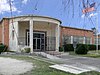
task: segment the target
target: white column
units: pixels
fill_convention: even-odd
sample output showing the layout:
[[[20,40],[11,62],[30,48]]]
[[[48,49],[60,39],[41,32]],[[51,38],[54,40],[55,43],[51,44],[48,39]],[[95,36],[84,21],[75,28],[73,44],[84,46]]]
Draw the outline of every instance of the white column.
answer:
[[[71,44],[73,44],[73,36],[71,36]]]
[[[33,20],[30,20],[30,25],[29,29],[30,35],[30,43],[31,53],[33,53]]]
[[[59,51],[60,41],[60,26],[59,28],[60,24],[59,23],[56,27],[56,51]]]
[[[92,37],[90,40],[90,44],[92,44]]]
[[[83,40],[83,44],[85,44],[85,40],[86,38],[84,36]]]
[[[16,43],[16,49],[19,53],[19,49],[18,45],[19,39],[18,40],[19,35],[18,37],[19,30],[18,32],[19,29],[18,28],[18,21],[14,23],[14,30],[15,28],[14,33],[14,38],[13,42],[15,39]]]

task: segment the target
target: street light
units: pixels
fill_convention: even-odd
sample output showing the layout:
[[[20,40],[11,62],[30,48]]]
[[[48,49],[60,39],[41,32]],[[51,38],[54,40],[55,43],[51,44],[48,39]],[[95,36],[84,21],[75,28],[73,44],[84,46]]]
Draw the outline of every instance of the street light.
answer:
[[[98,14],[97,12],[96,19],[96,51],[98,54]]]
[[[91,17],[96,16],[96,51],[98,54],[98,15],[99,12],[100,13],[99,11],[98,13],[96,13],[93,14],[93,13],[88,16]]]
[[[98,12],[94,14],[93,13],[88,16],[91,17],[96,16],[96,52],[98,55],[98,13],[100,12]]]

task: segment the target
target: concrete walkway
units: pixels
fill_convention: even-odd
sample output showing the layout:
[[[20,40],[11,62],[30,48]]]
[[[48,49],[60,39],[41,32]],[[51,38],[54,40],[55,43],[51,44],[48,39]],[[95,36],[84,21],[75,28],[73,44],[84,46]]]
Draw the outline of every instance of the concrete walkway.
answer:
[[[100,58],[93,58],[87,57],[77,56],[69,55],[65,53],[57,57],[57,56],[52,55],[42,52],[38,53],[40,52],[37,53],[40,54],[40,55],[50,59],[50,60],[57,61],[64,64],[73,65],[74,64],[75,66],[75,64],[80,66],[80,65],[84,64],[83,65],[95,66],[94,67],[100,68]]]
[[[70,72],[75,74],[77,74],[82,72],[85,72],[85,71],[97,71],[100,72],[100,58],[80,57],[80,56],[72,56],[72,55],[62,55],[62,56],[60,56],[60,59],[57,59],[52,61],[59,61],[60,63],[63,63],[59,65],[55,65],[51,67],[57,69],[58,68],[59,70],[62,70],[66,72]],[[83,69],[83,71],[79,71]],[[62,67],[62,65],[65,65]],[[55,66],[58,66],[58,67],[55,67]],[[67,67],[64,67],[67,66]],[[66,68],[64,69],[64,68]],[[71,69],[73,69],[71,70]],[[79,70],[79,69],[81,69]],[[61,67],[62,67],[62,68]],[[70,69],[70,70],[69,70]],[[73,71],[72,71],[73,70]]]
[[[61,56],[61,62],[63,62],[65,64],[78,64],[78,63],[87,65],[94,66],[100,68],[100,58],[96,58],[84,57],[77,56],[67,55],[63,55],[65,56]]]

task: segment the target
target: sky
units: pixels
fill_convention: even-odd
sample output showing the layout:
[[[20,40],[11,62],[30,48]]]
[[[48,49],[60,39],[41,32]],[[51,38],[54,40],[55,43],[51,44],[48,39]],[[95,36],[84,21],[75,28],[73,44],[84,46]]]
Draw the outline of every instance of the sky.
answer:
[[[77,28],[88,29],[90,30],[91,28],[96,27],[97,23],[99,27],[98,30],[99,28],[99,33],[100,31],[100,26],[99,24],[100,16],[99,12],[98,14],[96,14],[97,12],[92,12],[88,14],[85,17],[83,13],[82,14],[83,5],[82,7],[82,3],[81,1],[83,0],[73,0],[74,2],[74,4],[72,4],[71,0],[70,0],[69,4],[67,4],[68,0],[11,0],[12,2],[12,6],[13,16],[28,15],[34,15],[49,16],[55,18],[56,18],[62,21],[62,25],[67,26],[73,27]],[[11,13],[9,4],[9,0],[0,0],[0,19],[2,19],[4,17],[11,17]],[[90,0],[90,3],[94,2],[98,3],[99,6],[100,0]],[[99,11],[100,9],[100,8],[98,5],[97,11]],[[92,17],[90,17],[90,14],[92,14]],[[98,23],[97,22],[98,19]],[[98,15],[98,18],[97,17]]]

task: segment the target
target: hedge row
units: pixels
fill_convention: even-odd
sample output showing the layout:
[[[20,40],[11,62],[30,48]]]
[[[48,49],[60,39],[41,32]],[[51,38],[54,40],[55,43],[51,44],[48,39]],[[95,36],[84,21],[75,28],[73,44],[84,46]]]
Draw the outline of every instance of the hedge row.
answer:
[[[73,44],[65,44],[67,45],[62,45],[64,46],[60,47],[59,48],[60,53],[62,51],[66,52],[70,51],[74,51]],[[88,44],[90,45],[84,44],[82,45],[87,45],[88,46],[88,49],[91,50],[96,50],[96,45],[90,44]],[[77,47],[75,48],[77,48],[81,45],[83,44],[78,44],[77,43]],[[100,45],[98,45],[98,49],[100,50]]]
[[[89,50],[89,46],[85,44],[79,44],[75,50],[75,53],[78,54],[87,54],[87,53]]]
[[[6,52],[8,47],[6,45],[0,44],[0,55],[2,52]]]

